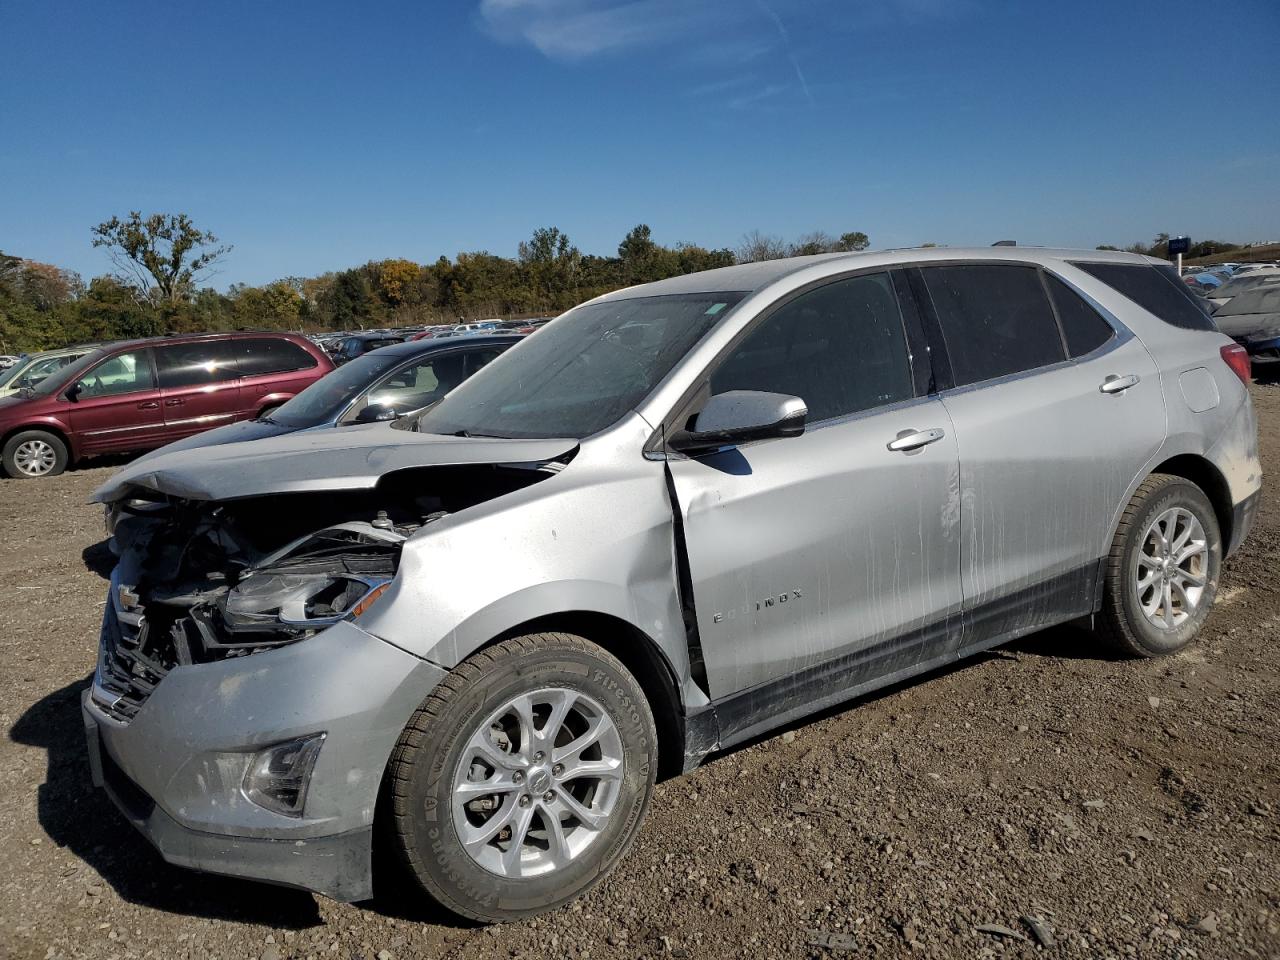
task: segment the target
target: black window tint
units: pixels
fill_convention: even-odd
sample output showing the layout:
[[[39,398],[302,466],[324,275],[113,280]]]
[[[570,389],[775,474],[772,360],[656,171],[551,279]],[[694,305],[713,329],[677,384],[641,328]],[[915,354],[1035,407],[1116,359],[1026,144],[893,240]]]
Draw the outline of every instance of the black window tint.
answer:
[[[1065,359],[1061,337],[1037,270],[1032,267],[992,264],[923,267],[922,273],[945,340],[956,387],[1042,367]]]
[[[1178,277],[1172,266],[1166,269],[1144,264],[1100,263],[1079,262],[1072,264],[1106,284],[1144,309],[1170,324],[1181,328],[1199,330],[1215,330],[1214,325],[1202,304]]]
[[[313,368],[317,363],[314,357],[298,345],[283,338],[240,338],[233,341],[239,354],[239,364],[242,376],[253,376]]]
[[[466,376],[470,376],[498,357],[505,347],[502,348],[470,351],[466,356]]]
[[[809,422],[817,422],[913,397],[913,385],[903,325],[894,293],[887,274],[876,274],[837,281],[808,292],[783,305],[739,343],[710,378],[712,395],[734,390],[755,390],[799,396],[807,403]]]
[[[1051,275],[1046,275],[1055,307],[1067,344],[1069,355],[1074,358],[1090,353],[1107,342],[1114,334],[1113,328],[1093,307],[1063,281]]]
[[[239,374],[232,351],[228,350],[226,341],[183,343],[158,346],[155,351],[160,388],[174,388],[221,382],[237,378]]]

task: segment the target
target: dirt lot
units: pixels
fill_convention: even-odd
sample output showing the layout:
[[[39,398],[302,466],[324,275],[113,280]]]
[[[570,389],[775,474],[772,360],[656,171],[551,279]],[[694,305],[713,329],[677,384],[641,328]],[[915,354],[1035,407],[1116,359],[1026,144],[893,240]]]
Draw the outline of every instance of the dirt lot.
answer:
[[[78,702],[92,665],[104,589],[100,514],[85,498],[110,472],[100,467],[40,483],[0,482],[0,721],[8,734],[0,744],[0,957],[399,958],[412,957],[853,956],[1280,957],[1280,533],[1280,505],[1271,486],[1252,540],[1227,566],[1217,609],[1195,648],[1168,660],[1139,662],[1112,660],[1079,629],[1056,629],[718,758],[692,775],[661,785],[634,851],[617,874],[573,908],[537,921],[479,930],[397,903],[342,905],[293,891],[190,873],[164,864],[88,782]],[[1256,388],[1267,474],[1280,477],[1280,388]],[[1052,947],[1038,946],[1029,917]]]

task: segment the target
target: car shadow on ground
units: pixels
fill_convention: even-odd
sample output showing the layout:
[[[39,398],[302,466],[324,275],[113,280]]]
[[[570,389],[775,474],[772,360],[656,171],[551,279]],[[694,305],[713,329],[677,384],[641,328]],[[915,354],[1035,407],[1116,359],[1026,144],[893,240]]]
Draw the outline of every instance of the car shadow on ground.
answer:
[[[91,784],[80,705],[81,692],[90,685],[87,677],[43,697],[22,714],[9,733],[14,742],[47,750],[46,781],[38,787],[37,812],[40,824],[49,838],[87,864],[128,903],[172,913],[293,929],[308,928],[322,923],[315,897],[306,892],[247,881],[202,874],[167,864],[116,809],[105,793]],[[86,889],[97,877],[82,875]]]

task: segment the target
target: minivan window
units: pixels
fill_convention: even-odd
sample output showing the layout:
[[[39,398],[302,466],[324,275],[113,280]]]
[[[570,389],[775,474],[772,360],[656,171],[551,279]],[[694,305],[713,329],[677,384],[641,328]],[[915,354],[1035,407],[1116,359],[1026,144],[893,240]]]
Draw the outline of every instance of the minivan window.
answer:
[[[1115,332],[1109,323],[1086,301],[1063,281],[1050,274],[1045,274],[1070,356],[1076,358],[1096,350],[1112,338]]]
[[[238,338],[227,342],[234,346],[238,354],[238,363],[241,375],[246,377],[314,368],[317,364],[317,359],[300,346],[284,338]]]
[[[913,397],[914,389],[902,318],[888,274],[882,273],[838,280],[802,294],[781,306],[743,339],[711,375],[710,386],[712,395],[735,390],[754,390],[798,396],[806,402],[810,423],[847,415]]]
[[[175,388],[221,382],[235,379],[240,375],[228,346],[229,341],[200,341],[156,346],[155,357],[160,388]]]
[[[740,291],[614,299],[580,306],[497,358],[420,416],[414,427],[427,433],[518,438],[583,438],[609,427],[648,396],[680,359],[746,295]]]
[[[1202,302],[1190,291],[1171,266],[1166,269],[1147,264],[1073,262],[1073,265],[1109,286],[1144,309],[1170,324],[1185,329],[1211,331],[1216,329]]]
[[[115,395],[154,389],[155,383],[148,351],[144,349],[116,354],[95,366],[77,381],[78,391],[76,396],[78,400]]]
[[[1065,360],[1062,338],[1036,267],[1000,264],[967,264],[923,267],[921,271],[945,341],[956,387],[1031,370]]]

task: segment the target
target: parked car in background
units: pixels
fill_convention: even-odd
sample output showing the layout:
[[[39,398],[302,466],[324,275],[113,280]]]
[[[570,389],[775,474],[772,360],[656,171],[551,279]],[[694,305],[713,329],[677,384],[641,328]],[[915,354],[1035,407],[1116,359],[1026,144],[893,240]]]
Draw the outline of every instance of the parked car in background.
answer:
[[[1246,274],[1233,278],[1214,290],[1208,291],[1206,299],[1215,309],[1228,302],[1235,296],[1258,287],[1270,285],[1280,284],[1280,272],[1260,272],[1253,274]]]
[[[1128,656],[1170,655],[1194,641],[1213,605],[1223,561],[1247,536],[1259,502],[1261,475],[1245,352],[1221,334],[1171,269],[1134,254],[1004,247],[841,254],[751,263],[629,288],[575,307],[414,418],[164,454],[119,472],[94,498],[117,509],[121,558],[107,591],[96,675],[82,702],[92,776],[169,861],[302,887],[351,901],[372,895],[378,835],[427,896],[475,921],[512,920],[564,906],[619,866],[641,825],[660,770],[670,775],[800,717],[1056,624],[1083,619]]]
[[[384,347],[353,360],[314,383],[286,403],[260,418],[217,428],[171,444],[143,458],[165,455],[175,451],[266,438],[299,431],[387,421],[435,402],[523,338],[510,335],[473,335],[440,340],[416,340]]]
[[[25,355],[0,375],[0,398],[18,393],[20,390],[33,387],[52,374],[98,348],[102,344],[83,344],[77,346]]]
[[[341,366],[367,353],[387,346],[404,342],[406,338],[402,335],[382,332],[350,334],[338,341],[332,352],[332,358],[335,364]]]
[[[241,333],[167,337],[114,343],[95,350],[17,394],[0,400],[0,462],[9,477],[30,479],[53,476],[85,456],[152,449],[211,428],[269,413],[334,368],[323,352],[304,337],[277,333]]]
[[[1248,353],[1254,376],[1261,380],[1272,380],[1280,373],[1280,283],[1263,283],[1239,293],[1215,310],[1213,318],[1219,330],[1243,346]]]
[[[10,368],[20,360],[20,356],[10,355],[0,355],[0,370],[6,370]]]

